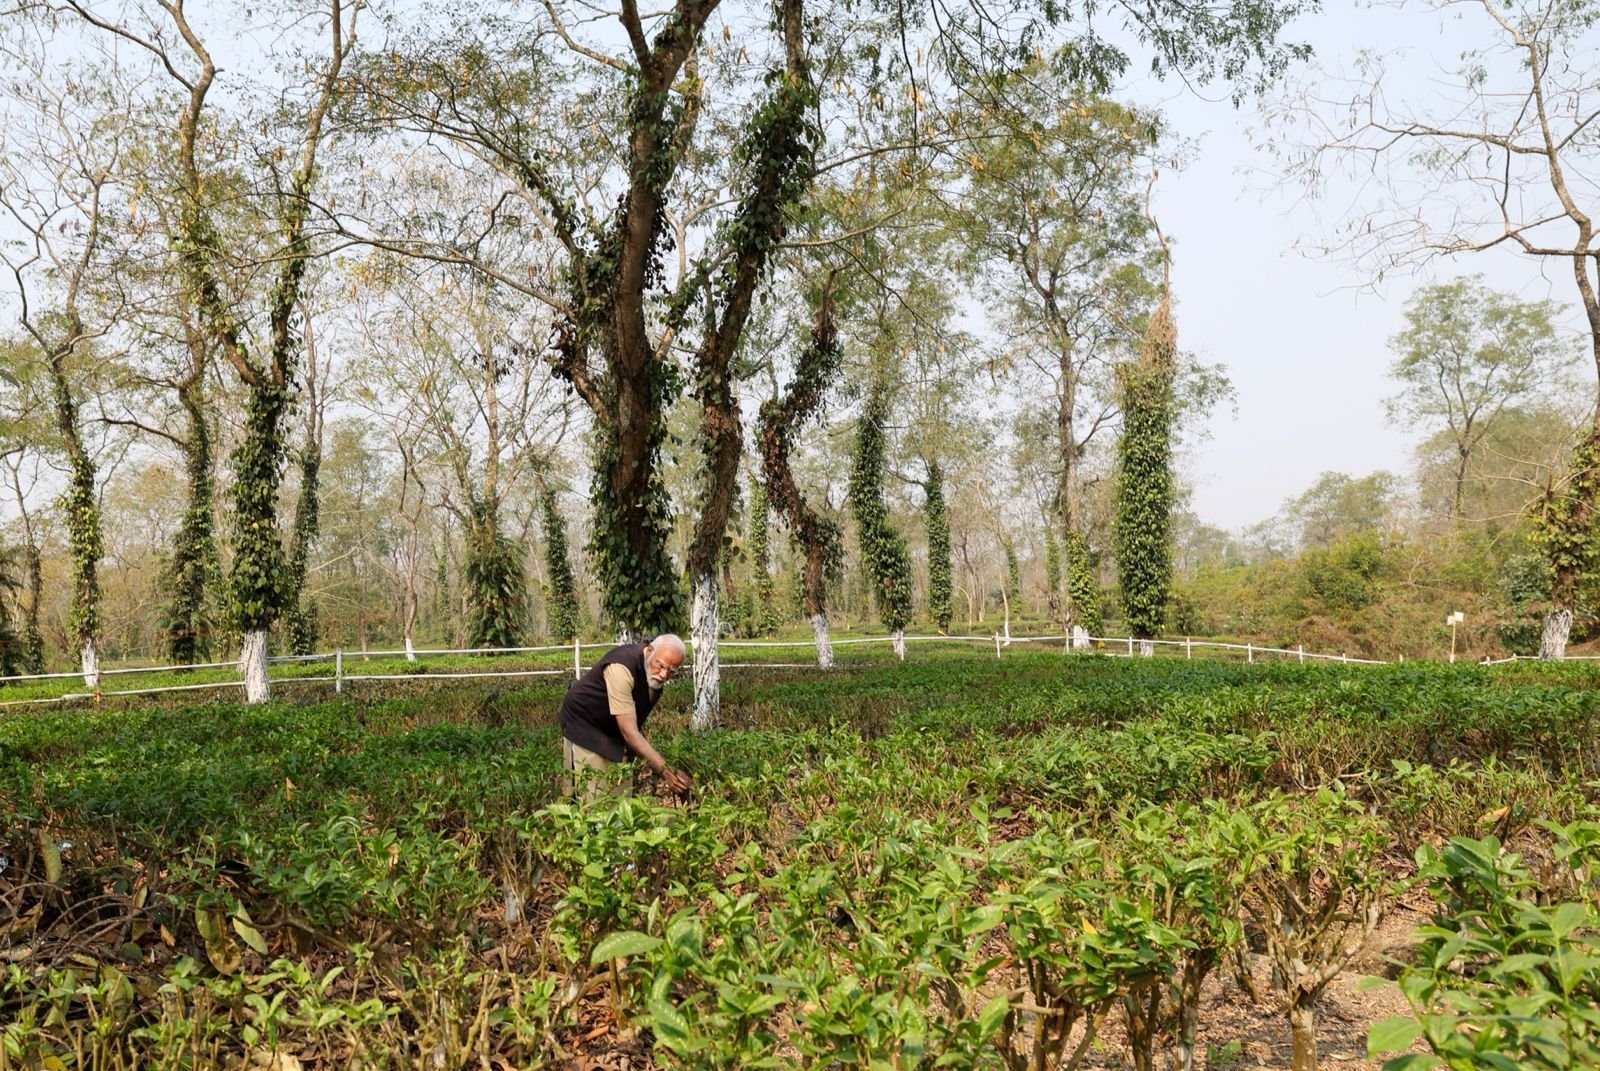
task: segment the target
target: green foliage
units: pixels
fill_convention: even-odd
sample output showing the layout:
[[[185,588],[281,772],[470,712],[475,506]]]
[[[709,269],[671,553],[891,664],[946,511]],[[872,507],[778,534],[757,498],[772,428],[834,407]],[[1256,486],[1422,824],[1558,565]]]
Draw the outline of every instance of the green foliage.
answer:
[[[768,518],[769,509],[764,482],[752,475],[750,495],[749,546],[753,574],[754,594],[749,623],[753,634],[775,635],[778,623],[778,611],[774,596],[774,583],[771,570]]]
[[[1406,327],[1389,342],[1398,356],[1390,374],[1402,384],[1402,393],[1388,401],[1391,419],[1408,423],[1444,424],[1444,435],[1454,449],[1450,516],[1463,519],[1472,461],[1503,412],[1517,405],[1552,378],[1572,352],[1558,340],[1553,321],[1558,307],[1552,301],[1522,302],[1513,294],[1496,291],[1484,285],[1481,275],[1420,288],[1407,304]]]
[[[1555,827],[1557,867],[1585,878],[1578,883],[1583,897],[1553,903],[1520,856],[1504,850],[1497,838],[1454,837],[1440,848],[1424,845],[1417,851],[1418,875],[1438,902],[1433,923],[1418,930],[1422,941],[1398,982],[1413,1012],[1375,1025],[1368,1036],[1372,1053],[1400,1051],[1422,1037],[1432,1056],[1403,1055],[1384,1063],[1386,1071],[1443,1066],[1459,1071],[1508,1068],[1568,1069],[1600,1065],[1600,916],[1596,910],[1596,891],[1586,869],[1596,861],[1594,822]]]
[[[1596,520],[1600,515],[1600,424],[1589,430],[1568,461],[1565,479],[1550,486],[1537,504],[1536,538],[1548,565],[1552,579],[1550,601],[1558,608],[1573,609],[1581,585],[1592,579],[1600,563],[1600,538],[1596,534]]]
[[[318,536],[320,511],[319,475],[321,464],[320,445],[309,439],[300,452],[300,485],[288,559],[290,607],[284,624],[290,653],[300,655],[314,653],[318,641],[319,625],[317,608],[314,600],[307,597],[305,590],[311,548]]]
[[[468,594],[468,643],[470,647],[495,648],[520,646],[524,639],[527,594],[525,569],[522,548],[500,531],[498,516],[492,505],[476,499],[472,504],[463,574]]]
[[[1082,532],[1068,531],[1065,541],[1067,571],[1066,582],[1071,619],[1070,623],[1086,630],[1092,635],[1098,635],[1102,627],[1100,607],[1100,591],[1095,561],[1086,536]]]
[[[1164,300],[1151,315],[1140,359],[1117,368],[1124,425],[1118,448],[1115,518],[1113,532],[1121,598],[1131,634],[1143,638],[1157,637],[1164,627],[1172,582],[1172,513],[1176,492],[1172,463],[1172,443],[1175,415],[1176,330],[1171,318],[1170,300]]]
[[[98,563],[104,552],[102,525],[95,485],[95,466],[82,441],[77,402],[68,383],[65,364],[68,353],[53,354],[48,361],[53,387],[57,428],[69,461],[68,480],[56,503],[65,516],[72,567],[72,591],[69,613],[70,634],[79,646],[95,639],[100,627],[100,590],[97,572]]]
[[[1390,896],[1389,828],[1431,841],[1505,797],[1520,841],[1541,846],[1538,881],[1501,908],[1476,891],[1440,908],[1475,935],[1511,925],[1524,965],[1466,944],[1439,982],[1494,1010],[1531,995],[1523,972],[1577,971],[1572,995],[1492,1026],[1514,1042],[1585,1006],[1591,921],[1550,945],[1560,903],[1592,902],[1598,832],[1583,789],[1599,769],[1593,667],[1300,666],[1078,657],[1064,674],[1060,653],[1009,651],[1002,665],[984,651],[930,643],[930,657],[893,669],[847,650],[834,677],[755,671],[729,682],[724,709],[743,729],[680,734],[687,696],[665,698],[657,744],[696,774],[696,798],[685,806],[638,795],[583,804],[558,799],[559,741],[549,721],[563,685],[555,678],[512,690],[362,682],[362,697],[255,708],[229,703],[57,711],[0,720],[0,845],[17,908],[0,921],[0,938],[24,957],[0,974],[7,1058],[41,1065],[79,1051],[132,1066],[199,1049],[216,1063],[250,1038],[303,1052],[325,1045],[374,1058],[440,1043],[461,1064],[462,1027],[485,1009],[476,1050],[519,1067],[555,1061],[549,1038],[583,1058],[598,1002],[651,1032],[653,1061],[665,1067],[738,1068],[895,1058],[959,1068],[1082,1066],[1087,1057],[1159,1068],[1218,1005],[1197,996],[1216,967],[1245,952],[1240,912],[1259,911],[1252,935],[1310,935],[1364,920],[1373,889]],[[44,931],[73,939],[79,959],[49,965]],[[1335,962],[1330,944],[1300,953],[1306,973]],[[1418,1010],[1468,1016],[1448,998]],[[573,1004],[575,977],[601,999]],[[560,665],[560,652],[505,664]],[[1306,789],[1268,790],[1290,776]],[[1433,767],[1434,750],[1461,761]]]
[[[858,539],[880,617],[884,625],[891,630],[902,630],[911,619],[912,603],[910,558],[904,541],[891,523],[883,496],[886,464],[884,427],[889,415],[888,386],[880,376],[874,379],[858,423],[856,456],[849,483],[848,496],[857,521]]]
[[[1379,596],[1386,563],[1385,550],[1381,537],[1376,533],[1368,531],[1344,536],[1327,546],[1311,548],[1301,555],[1298,564],[1306,588],[1306,610],[1311,613],[1354,613],[1372,604]]]
[[[1061,614],[1061,596],[1062,570],[1060,544],[1056,537],[1054,526],[1047,522],[1043,527],[1045,556],[1044,565],[1047,612],[1051,621],[1059,623],[1062,619]]]
[[[42,562],[37,546],[31,542],[24,547],[24,569],[27,594],[22,608],[20,638],[22,654],[21,671],[30,674],[40,674],[45,672],[45,656],[43,635],[39,623],[40,605],[42,597]]]
[[[1336,472],[1323,472],[1306,492],[1285,505],[1286,520],[1296,530],[1301,547],[1328,546],[1344,536],[1360,532],[1385,532],[1393,525],[1399,479],[1392,473],[1379,471],[1359,478]]]
[[[929,577],[929,615],[942,635],[948,633],[952,616],[952,564],[949,526],[943,489],[943,473],[937,462],[929,461],[928,476],[924,485]]]
[[[1021,588],[1019,561],[1014,541],[1010,536],[1003,536],[1002,543],[1006,566],[1005,587],[1008,604],[1014,612],[1020,612]]]
[[[797,487],[790,460],[801,430],[819,415],[827,392],[842,363],[842,352],[833,318],[834,277],[830,275],[822,285],[811,333],[797,360],[793,378],[780,398],[765,401],[760,408],[758,440],[765,486],[776,512],[786,521],[793,541],[805,558],[801,590],[807,614],[825,615],[827,589],[837,578],[843,563],[843,541],[839,526],[807,503]]]
[[[268,629],[293,599],[286,558],[277,530],[277,498],[282,475],[284,423],[291,405],[288,388],[265,381],[248,392],[245,405],[245,432],[230,458],[234,469],[232,530],[234,549],[229,581],[233,615],[241,631]]]
[[[555,491],[547,488],[542,497],[547,579],[545,602],[550,639],[566,643],[577,636],[579,628],[578,604],[575,577],[569,558],[564,518],[560,512]]]
[[[163,610],[163,628],[166,633],[168,653],[175,664],[209,661],[212,648],[211,593],[221,575],[213,526],[213,486],[210,430],[203,413],[197,411],[190,423],[190,436],[186,457],[190,493],[165,570],[164,585],[171,595]]]
[[[17,574],[17,555],[14,550],[4,549],[0,551],[0,676],[11,676],[31,672],[26,666],[28,653],[15,625],[15,620],[23,615],[16,612],[16,594],[22,587],[22,580]]]

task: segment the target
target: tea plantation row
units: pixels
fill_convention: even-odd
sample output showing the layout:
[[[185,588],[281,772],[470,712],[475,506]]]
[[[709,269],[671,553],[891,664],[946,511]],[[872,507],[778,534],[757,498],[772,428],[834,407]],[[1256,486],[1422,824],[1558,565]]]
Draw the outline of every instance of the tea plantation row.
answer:
[[[580,805],[563,798],[553,714],[562,684],[546,680],[513,691],[409,682],[372,686],[362,697],[270,706],[172,705],[9,716],[0,732],[0,1067],[535,1067],[597,1057],[625,1067],[1003,1068],[1203,1066],[1201,1039],[1223,977],[1275,1012],[1300,1068],[1316,1060],[1318,1002],[1403,894],[1433,914],[1405,961],[1388,967],[1412,1012],[1374,1024],[1372,1042],[1400,1067],[1579,1067],[1600,1065],[1600,948],[1596,948],[1600,673],[1574,666],[1267,666],[1009,653],[1005,662],[952,650],[903,665],[847,664],[834,672],[752,670],[729,685],[722,730],[683,732],[685,693],[670,696],[651,735],[698,783],[685,804],[639,794]]]

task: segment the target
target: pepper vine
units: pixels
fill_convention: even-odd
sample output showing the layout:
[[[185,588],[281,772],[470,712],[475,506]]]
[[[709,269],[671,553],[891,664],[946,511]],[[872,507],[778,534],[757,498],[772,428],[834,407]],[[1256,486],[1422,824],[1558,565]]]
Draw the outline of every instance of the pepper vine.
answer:
[[[1600,539],[1596,535],[1596,520],[1600,515],[1600,426],[1592,428],[1575,449],[1568,463],[1565,482],[1551,484],[1537,503],[1535,537],[1552,576],[1551,603],[1557,609],[1574,609],[1582,585],[1593,578],[1600,565]]]
[[[559,642],[569,642],[578,635],[579,619],[575,577],[569,558],[565,521],[559,510],[556,492],[547,488],[542,497],[543,522],[545,535],[546,567],[548,578],[545,596],[546,615],[550,638]]]
[[[301,655],[313,653],[318,641],[319,632],[318,609],[314,600],[307,598],[305,590],[311,547],[318,535],[320,511],[319,477],[321,461],[320,451],[312,438],[308,436],[308,441],[299,454],[300,488],[292,531],[288,566],[291,603],[285,620],[286,639],[291,653]]]
[[[521,548],[500,531],[496,512],[491,504],[476,498],[471,504],[463,578],[467,586],[469,599],[468,642],[471,647],[493,648],[519,646],[524,638],[527,593],[526,575]]]
[[[1174,381],[1176,362],[1176,331],[1169,300],[1165,297],[1150,316],[1138,361],[1124,363],[1117,370],[1124,422],[1120,440],[1116,490],[1116,512],[1113,529],[1120,593],[1132,636],[1153,639],[1164,627],[1172,582],[1171,515],[1176,493],[1171,463],[1172,430],[1175,418]]]
[[[1082,628],[1092,635],[1098,634],[1102,628],[1099,581],[1096,572],[1096,561],[1086,536],[1082,532],[1068,531],[1065,538],[1066,565],[1067,571],[1066,583],[1072,624]]]
[[[884,500],[885,462],[885,437],[883,428],[889,416],[888,387],[881,373],[875,376],[858,424],[856,458],[849,481],[847,495],[857,520],[858,538],[875,603],[884,626],[894,632],[903,631],[912,616],[912,592],[910,559],[904,540],[890,522]]]
[[[928,474],[924,487],[928,554],[930,614],[940,634],[948,634],[953,611],[952,598],[953,593],[951,544],[947,510],[943,491],[944,477],[938,462],[930,461],[927,466]]]
[[[189,413],[190,432],[185,453],[190,497],[174,539],[167,575],[167,587],[172,592],[163,614],[169,656],[177,665],[209,660],[211,652],[211,623],[207,596],[220,576],[213,525],[212,441],[201,400],[193,389],[179,392]]]
[[[777,615],[774,597],[774,582],[771,570],[768,520],[769,506],[764,485],[760,479],[751,477],[749,543],[754,581],[754,601],[750,615],[752,631],[756,634],[774,635],[777,627]]]

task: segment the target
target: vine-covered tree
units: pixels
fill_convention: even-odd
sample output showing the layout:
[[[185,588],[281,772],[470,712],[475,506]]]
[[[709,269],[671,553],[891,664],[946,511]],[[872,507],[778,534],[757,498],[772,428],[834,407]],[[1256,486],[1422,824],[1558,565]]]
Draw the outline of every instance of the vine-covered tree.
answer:
[[[1062,580],[1060,546],[1055,534],[1055,526],[1047,523],[1044,527],[1045,560],[1044,564],[1046,604],[1047,612],[1050,621],[1057,624],[1062,624],[1060,591]]]
[[[887,462],[885,429],[890,414],[887,375],[881,370],[874,374],[857,426],[855,461],[849,479],[848,498],[857,522],[857,533],[865,570],[882,623],[890,630],[896,655],[905,658],[904,631],[912,616],[912,591],[910,558],[904,540],[890,521],[884,496]]]
[[[70,558],[71,595],[68,626],[87,688],[99,687],[100,567],[104,546],[97,482],[98,468],[88,438],[83,402],[94,390],[96,350],[125,312],[110,281],[114,270],[116,173],[129,133],[117,100],[93,78],[72,80],[59,87],[42,79],[42,57],[23,49],[10,57],[35,74],[10,88],[23,96],[20,116],[9,116],[0,145],[0,216],[15,239],[0,245],[0,254],[15,291],[20,323],[44,376],[30,385],[42,395],[38,410],[49,413],[54,449],[66,460],[67,478],[56,502],[65,521]]]
[[[1159,116],[1095,95],[1087,86],[1054,76],[1045,64],[1039,64],[1017,76],[1011,98],[1016,105],[973,178],[969,218],[974,240],[973,270],[994,296],[1019,342],[1014,356],[1018,375],[1047,383],[1053,398],[1055,449],[1050,507],[1065,540],[1069,623],[1098,633],[1098,589],[1085,509],[1084,455],[1114,420],[1117,400],[1111,367],[1137,342],[1128,329],[1147,299],[1153,247],[1138,188],[1143,165],[1163,136]]]
[[[757,427],[763,475],[775,511],[784,519],[797,549],[804,556],[802,596],[813,630],[819,667],[830,669],[834,660],[829,635],[827,600],[828,586],[836,581],[843,559],[842,535],[838,526],[808,503],[796,484],[791,460],[800,432],[820,414],[826,395],[843,361],[833,314],[836,276],[830,272],[822,283],[811,333],[796,363],[793,378],[778,398],[767,400],[761,408]]]
[[[559,642],[570,642],[578,636],[579,617],[575,575],[570,561],[564,518],[560,511],[555,489],[547,488],[542,497],[543,523],[545,538],[547,585],[545,597],[546,614],[550,637]]]
[[[952,565],[950,531],[944,493],[944,477],[942,469],[936,461],[928,461],[927,466],[927,478],[924,486],[929,578],[929,612],[934,623],[940,634],[948,634],[952,615]]]
[[[269,630],[293,600],[277,519],[277,501],[288,448],[286,423],[294,405],[301,344],[297,316],[303,277],[314,250],[307,224],[311,217],[326,118],[341,87],[340,72],[356,43],[356,18],[363,4],[328,0],[319,28],[326,36],[326,52],[318,59],[304,57],[312,88],[303,103],[286,103],[273,118],[290,117],[286,144],[259,154],[268,193],[241,233],[225,236],[219,221],[233,202],[234,160],[201,145],[222,125],[208,102],[220,71],[203,37],[181,3],[134,4],[120,12],[116,23],[78,3],[66,4],[92,28],[152,57],[154,70],[171,81],[178,109],[171,135],[175,136],[173,189],[159,192],[176,202],[172,235],[181,280],[207,342],[235,372],[245,393],[242,431],[231,457],[233,470],[231,531],[234,545],[229,580],[230,610],[242,634],[241,664],[249,703],[268,699],[267,652]],[[257,348],[245,309],[259,301],[265,344]],[[257,257],[253,235],[271,232],[274,247]],[[248,293],[263,273],[268,280],[265,293]]]
[[[470,506],[472,521],[467,532],[467,543],[462,577],[473,593],[468,619],[468,646],[475,648],[510,648],[522,645],[526,627],[527,583],[523,549],[501,530],[499,519],[482,499],[474,499]]]
[[[1176,489],[1171,460],[1175,412],[1174,386],[1177,368],[1176,331],[1169,298],[1165,294],[1148,320],[1139,358],[1118,368],[1118,383],[1122,397],[1123,427],[1119,441],[1114,536],[1120,595],[1131,635],[1147,641],[1161,635],[1172,585],[1172,513]]]
[[[769,506],[764,483],[754,474],[750,481],[750,510],[748,542],[753,578],[753,597],[751,611],[751,630],[753,634],[769,636],[775,634],[778,622],[771,565],[770,531],[768,522]]]
[[[317,601],[306,591],[311,553],[319,532],[320,498],[319,478],[322,464],[325,397],[322,392],[325,376],[318,369],[318,359],[311,332],[309,309],[303,308],[306,363],[301,392],[301,402],[305,415],[304,439],[295,459],[299,469],[299,488],[291,530],[288,563],[289,605],[285,620],[285,633],[289,652],[299,656],[313,653],[318,641],[320,628]]]
[[[214,598],[220,575],[214,520],[214,464],[209,392],[207,388],[208,351],[189,308],[182,311],[184,364],[171,384],[184,414],[185,432],[167,436],[178,445],[184,461],[188,498],[180,524],[174,536],[167,565],[167,585],[170,595],[162,613],[169,655],[177,665],[211,660]]]
[[[43,632],[40,626],[40,615],[43,592],[42,558],[33,513],[28,504],[28,496],[22,473],[24,450],[18,448],[6,452],[4,459],[9,484],[16,503],[23,536],[20,570],[23,589],[19,597],[19,642],[21,650],[20,673],[40,674],[45,672],[45,656]]]

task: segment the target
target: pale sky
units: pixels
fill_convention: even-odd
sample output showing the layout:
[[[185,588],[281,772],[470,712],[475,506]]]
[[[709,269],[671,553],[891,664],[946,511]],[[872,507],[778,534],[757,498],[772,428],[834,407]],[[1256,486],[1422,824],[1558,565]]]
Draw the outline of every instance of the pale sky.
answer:
[[[1382,468],[1410,477],[1413,447],[1424,435],[1386,423],[1382,400],[1397,388],[1386,375],[1393,359],[1386,342],[1400,328],[1405,301],[1417,286],[1481,271],[1489,284],[1533,300],[1551,298],[1577,313],[1571,277],[1546,280],[1533,258],[1488,253],[1435,263],[1428,277],[1390,277],[1378,290],[1350,263],[1311,259],[1293,250],[1296,240],[1327,240],[1354,194],[1310,204],[1286,192],[1271,193],[1267,179],[1244,172],[1271,166],[1260,148],[1261,114],[1250,100],[1236,111],[1219,87],[1211,103],[1178,86],[1144,83],[1129,87],[1135,101],[1160,104],[1178,135],[1200,139],[1195,160],[1180,176],[1164,176],[1156,191],[1156,214],[1174,242],[1174,282],[1180,343],[1207,362],[1223,362],[1237,392],[1237,415],[1221,410],[1210,419],[1210,438],[1189,453],[1186,476],[1194,487],[1193,508],[1203,521],[1233,530],[1267,518],[1327,469],[1359,476]],[[1464,19],[1412,4],[1405,11],[1332,0],[1322,14],[1299,21],[1288,36],[1314,44],[1317,66],[1348,71],[1360,48],[1405,49],[1404,74],[1388,82],[1390,99],[1420,99],[1469,44],[1488,41],[1483,14],[1469,9]]]

